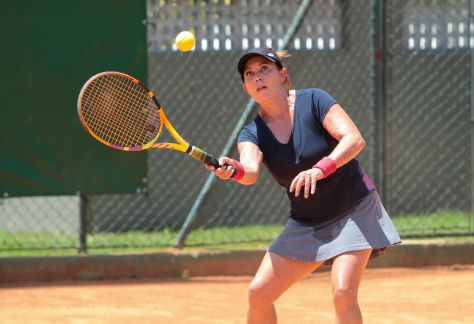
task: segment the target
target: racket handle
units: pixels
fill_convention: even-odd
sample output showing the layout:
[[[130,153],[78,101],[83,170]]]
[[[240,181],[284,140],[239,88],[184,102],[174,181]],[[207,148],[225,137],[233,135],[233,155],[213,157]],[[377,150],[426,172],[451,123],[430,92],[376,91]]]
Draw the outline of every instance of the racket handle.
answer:
[[[197,160],[201,161],[207,165],[213,166],[216,168],[222,167],[219,164],[218,160],[214,157],[201,149],[195,146],[190,145],[186,153]]]

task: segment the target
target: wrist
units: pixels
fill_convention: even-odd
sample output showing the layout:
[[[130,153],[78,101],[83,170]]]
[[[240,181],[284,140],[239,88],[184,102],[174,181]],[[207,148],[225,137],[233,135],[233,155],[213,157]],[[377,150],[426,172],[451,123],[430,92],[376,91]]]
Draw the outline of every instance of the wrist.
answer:
[[[320,169],[323,173],[324,177],[322,178],[326,178],[328,177],[333,173],[335,172],[337,168],[336,164],[333,160],[326,156],[327,157],[323,157],[319,162],[315,164],[312,168],[316,168]]]
[[[245,173],[244,169],[242,165],[239,161],[235,160],[234,159],[234,164],[235,170],[230,179],[234,181],[239,181],[244,177]]]

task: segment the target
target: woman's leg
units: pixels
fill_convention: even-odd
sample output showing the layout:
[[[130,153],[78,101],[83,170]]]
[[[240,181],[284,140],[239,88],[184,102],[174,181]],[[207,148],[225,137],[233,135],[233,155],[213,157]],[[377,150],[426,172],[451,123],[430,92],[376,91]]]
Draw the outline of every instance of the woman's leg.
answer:
[[[258,271],[249,286],[249,305],[247,323],[252,324],[277,323],[277,317],[273,302],[284,292],[295,283],[308,275],[324,262],[305,262],[297,261],[271,253],[267,252],[264,257]]]
[[[372,249],[371,249],[357,251],[347,252],[335,257],[331,272],[331,276],[333,300],[336,312],[336,323],[362,323],[362,317],[357,298],[358,290],[361,279],[371,253]]]

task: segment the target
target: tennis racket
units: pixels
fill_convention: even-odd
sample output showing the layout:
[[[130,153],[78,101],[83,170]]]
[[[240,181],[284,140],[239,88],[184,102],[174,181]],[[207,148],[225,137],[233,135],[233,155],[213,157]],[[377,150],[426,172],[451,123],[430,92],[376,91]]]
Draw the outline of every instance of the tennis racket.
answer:
[[[140,151],[152,148],[164,148],[177,150],[185,153],[197,160],[216,168],[220,167],[217,159],[199,148],[190,144],[179,135],[167,118],[162,107],[152,92],[138,80],[126,74],[118,72],[102,72],[91,77],[84,85],[78,97],[77,108],[80,121],[90,135],[100,142],[112,148],[124,151]],[[156,143],[163,129],[163,124],[177,143]]]

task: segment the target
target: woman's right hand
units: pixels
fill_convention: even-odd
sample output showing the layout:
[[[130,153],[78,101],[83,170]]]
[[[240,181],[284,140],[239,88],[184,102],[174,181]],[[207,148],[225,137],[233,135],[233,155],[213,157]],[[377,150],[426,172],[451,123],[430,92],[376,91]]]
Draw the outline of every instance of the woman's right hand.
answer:
[[[228,180],[231,178],[235,171],[235,163],[234,159],[227,157],[220,157],[219,160],[220,167],[216,169],[214,166],[206,165],[206,168],[211,171],[213,171],[216,176],[223,180]]]

